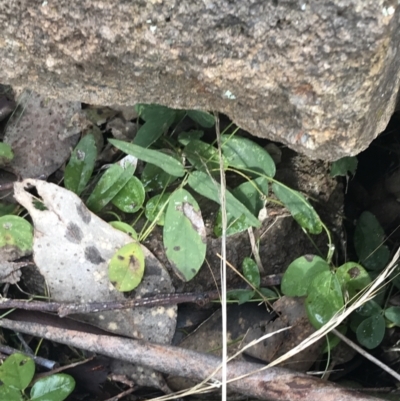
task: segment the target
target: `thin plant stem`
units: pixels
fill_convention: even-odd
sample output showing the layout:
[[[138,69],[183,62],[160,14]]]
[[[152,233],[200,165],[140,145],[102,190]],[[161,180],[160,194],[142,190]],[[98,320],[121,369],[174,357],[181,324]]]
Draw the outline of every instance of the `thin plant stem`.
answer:
[[[219,126],[219,118],[217,114],[215,114],[216,137],[217,137],[218,150],[220,165],[220,176],[221,186],[220,197],[222,221],[221,252],[221,293],[222,297],[221,301],[222,311],[222,368],[221,372],[222,384],[222,388],[221,401],[227,401],[227,361],[228,357],[227,324],[227,305],[226,300],[227,296],[226,279],[226,233],[227,225],[226,202],[226,180],[222,156],[222,148],[220,131]]]

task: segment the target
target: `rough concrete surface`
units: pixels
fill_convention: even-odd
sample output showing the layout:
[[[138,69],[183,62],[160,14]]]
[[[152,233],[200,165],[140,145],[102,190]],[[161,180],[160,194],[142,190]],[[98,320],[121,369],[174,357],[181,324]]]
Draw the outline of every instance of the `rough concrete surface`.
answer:
[[[138,102],[164,104],[172,107],[215,110],[227,114],[240,126],[253,134],[282,142],[312,157],[330,160],[362,151],[384,128],[395,107],[399,83],[400,38],[398,2],[394,0],[250,0],[233,1],[191,0],[186,1],[170,0],[129,1],[125,0],[22,0],[18,1],[0,0],[0,82],[19,87],[28,87],[46,95],[103,105],[112,104],[131,105]]]

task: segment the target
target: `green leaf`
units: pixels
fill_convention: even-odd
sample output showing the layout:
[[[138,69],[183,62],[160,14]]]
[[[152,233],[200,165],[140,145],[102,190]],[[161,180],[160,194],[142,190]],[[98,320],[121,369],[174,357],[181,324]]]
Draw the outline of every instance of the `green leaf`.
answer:
[[[170,116],[173,114],[175,119],[175,115],[178,110],[172,109],[165,106],[160,105],[156,104],[136,104],[135,109],[137,113],[144,121],[148,121],[162,119],[166,116]]]
[[[205,128],[210,128],[214,126],[215,124],[215,116],[207,112],[196,110],[188,110],[187,113],[190,118],[201,126]]]
[[[357,339],[360,344],[369,349],[372,349],[378,346],[382,341],[384,337],[386,327],[385,326],[385,320],[381,314],[376,314],[362,321],[358,327],[356,331]]]
[[[0,400],[9,401],[23,401],[24,399],[22,395],[20,390],[14,388],[6,385],[4,383],[0,383]]]
[[[15,204],[5,202],[1,202],[0,200],[0,217],[7,215],[11,215],[15,213],[16,213],[19,208],[19,206]]]
[[[6,165],[10,163],[14,157],[14,154],[10,145],[6,143],[2,142],[0,142],[0,166],[2,166]]]
[[[166,210],[167,203],[168,204],[171,193],[167,192],[167,193],[157,195],[149,199],[146,205],[145,210],[145,215],[148,220],[152,222],[157,219],[156,224],[164,227],[164,223]]]
[[[145,191],[143,186],[140,180],[133,176],[129,180],[121,190],[117,194],[112,200],[112,203],[121,210],[127,213],[133,213],[139,210],[143,204],[145,199]]]
[[[209,144],[199,140],[193,139],[184,149],[184,153],[191,164],[198,170],[208,172],[215,172],[219,174],[220,162],[218,153],[217,149]],[[227,163],[226,159],[222,156],[222,161],[225,170],[227,167]]]
[[[97,213],[111,201],[122,189],[125,185],[133,176],[134,168],[132,165],[128,164],[125,170],[119,164],[113,164],[102,176],[87,201],[87,207],[95,213]]]
[[[356,310],[357,314],[364,317],[369,317],[373,315],[379,314],[382,310],[381,306],[378,304],[373,300],[369,300]]]
[[[181,279],[185,281],[189,281],[196,275],[204,261],[206,252],[206,232],[200,209],[196,201],[189,192],[183,189],[179,189],[171,195],[165,217],[165,223],[163,233],[164,246],[167,258]]]
[[[244,169],[256,171],[262,174],[264,174],[270,177],[274,177],[276,171],[275,164],[273,160],[266,150],[251,140],[241,137],[236,136],[232,137],[229,135],[224,135],[221,137],[222,145],[222,151],[229,165],[238,169]]]
[[[133,141],[133,143],[139,146],[146,148],[148,147],[161,137],[163,133],[167,130],[172,122],[169,120],[160,120],[162,121],[155,120],[151,120],[144,123],[139,129]]]
[[[194,140],[198,140],[204,135],[204,131],[192,130],[191,131],[185,132],[181,132],[178,136],[178,142],[185,146],[191,141]]]
[[[385,233],[375,216],[369,212],[363,212],[358,221],[357,222],[354,238],[354,243],[358,256],[365,267],[372,270],[381,270],[388,262],[390,254],[388,247],[382,244],[385,238]]]
[[[133,144],[118,140],[113,139],[109,139],[109,141],[112,145],[126,153],[134,156],[143,161],[156,165],[161,168],[166,172],[174,176],[178,177],[182,177],[185,173],[183,165],[177,160],[173,157],[156,150],[148,149]]]
[[[49,376],[43,378],[37,381],[33,386],[30,392],[30,401],[63,401],[71,394],[75,387],[75,381],[71,375],[60,373]]]
[[[111,221],[113,222],[109,222],[109,223],[112,227],[121,231],[127,234],[133,238],[134,240],[138,240],[138,236],[136,231],[128,224],[120,221]]]
[[[399,289],[400,289],[400,266],[398,265],[393,272],[390,277],[391,281],[396,288]]]
[[[15,353],[8,357],[0,367],[0,381],[6,385],[13,387],[19,390],[23,390],[29,385],[33,378],[35,371],[35,365],[33,359],[25,355],[19,353]]]
[[[388,307],[385,311],[385,317],[392,322],[397,326],[400,326],[400,307],[398,306],[394,306],[392,307]]]
[[[343,291],[347,291],[350,300],[361,290],[371,283],[371,279],[369,273],[360,265],[354,262],[348,262],[338,268],[336,272],[336,275],[342,287]]]
[[[332,163],[330,174],[332,177],[341,176],[347,176],[349,172],[350,174],[354,175],[356,171],[358,163],[357,157],[354,156],[350,157],[344,157]]]
[[[9,245],[14,246],[18,248],[24,252],[32,250],[33,240],[33,229],[30,223],[24,219],[18,216],[10,215],[7,215],[0,217],[0,248]]]
[[[363,212],[357,222],[354,235],[354,244],[356,252],[360,260],[360,262],[367,270],[380,270],[384,268],[388,262],[390,257],[390,252],[387,246],[383,244],[385,237],[384,231],[375,216],[372,213],[368,212]]]
[[[325,260],[318,256],[312,255],[305,255],[295,260],[289,265],[282,278],[281,285],[281,290],[283,294],[293,297],[298,296],[305,296],[312,280],[320,273],[330,271],[329,265]]]
[[[334,334],[330,332],[327,334],[328,338],[326,344],[323,349],[321,353],[324,354],[336,347],[340,342],[342,340]],[[340,325],[336,328],[341,334],[345,335],[347,331],[347,326],[345,325]]]
[[[97,156],[97,149],[93,135],[89,134],[82,138],[72,153],[71,157],[65,169],[64,180],[65,187],[78,195],[81,194],[88,182],[92,174]]]
[[[259,288],[260,284],[260,273],[257,265],[254,260],[248,257],[245,257],[242,263],[242,268],[244,276],[255,288]]]
[[[142,172],[141,181],[146,192],[162,190],[177,180],[178,177],[171,175],[167,173],[161,168],[153,164],[147,163]]]
[[[133,141],[133,143],[139,146],[146,148],[155,142],[173,123],[175,119],[175,111],[170,109],[164,108],[166,109],[166,113],[154,118],[147,121],[141,126],[136,135]]]
[[[143,251],[140,244],[136,242],[132,242],[122,247],[114,254],[109,263],[108,271],[109,279],[116,289],[121,292],[131,291],[139,285],[143,278],[145,263],[145,259]]]
[[[355,333],[356,333],[358,327],[361,323],[361,322],[365,320],[366,318],[355,312],[352,312],[350,316],[350,322],[349,326],[351,330]]]
[[[268,194],[268,182],[264,177],[260,177],[253,180],[247,181],[241,184],[232,191],[232,194],[250,210],[253,215],[257,216],[259,212],[264,206],[265,201],[264,199]]]
[[[336,276],[331,271],[325,271],[318,274],[312,281],[308,289],[308,295],[305,302],[306,310],[310,321],[314,327],[318,329],[328,322],[344,305],[340,284]]]
[[[254,180],[244,182],[232,191],[232,193],[239,201],[243,203],[254,216],[258,216],[259,212],[264,206],[265,201],[264,201],[263,197],[268,195],[268,181],[262,177],[260,177]],[[243,214],[240,218],[233,217],[228,211],[227,213],[227,230],[226,235],[229,236],[245,230],[252,225]],[[219,238],[222,234],[222,213],[220,208],[218,213],[214,227],[214,234]]]
[[[220,184],[210,178],[206,173],[199,171],[195,171],[189,175],[188,185],[201,195],[220,204],[219,194],[221,190]],[[226,189],[226,209],[232,216],[239,218],[243,215],[247,218],[250,224],[255,227],[260,227],[261,225],[260,221],[239,201]]]
[[[227,212],[227,223],[226,236],[230,236],[244,231],[248,229],[251,225],[243,214],[240,218],[233,217],[230,213]],[[215,221],[214,228],[214,234],[218,237],[222,237],[222,213],[220,208]]]
[[[279,298],[279,297],[276,292],[268,288],[266,288],[260,287],[262,288],[258,288],[258,292],[260,292],[265,298],[270,299],[270,300]]]
[[[227,291],[227,300],[233,300],[238,301],[239,305],[243,304],[251,300],[255,294],[255,291],[251,290],[239,289],[235,290],[233,290]]]
[[[302,228],[306,229],[310,234],[318,234],[322,232],[322,223],[317,213],[308,201],[299,192],[273,182],[273,190],[278,199],[282,202]]]

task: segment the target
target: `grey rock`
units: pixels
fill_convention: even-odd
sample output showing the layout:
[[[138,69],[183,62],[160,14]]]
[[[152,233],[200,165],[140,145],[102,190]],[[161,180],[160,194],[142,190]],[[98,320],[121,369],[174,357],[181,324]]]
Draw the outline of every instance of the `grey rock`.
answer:
[[[331,160],[360,152],[383,130],[395,108],[399,79],[399,58],[397,53],[400,43],[398,2],[393,0],[245,0],[234,2],[226,0],[181,1],[175,0],[155,0],[140,2],[98,0],[66,1],[39,0],[14,2],[0,0],[0,81],[18,87],[29,87],[45,95],[103,105],[132,105],[138,102],[162,104],[178,108],[215,110],[227,114],[240,126],[255,135],[282,142],[294,149],[315,158]]]

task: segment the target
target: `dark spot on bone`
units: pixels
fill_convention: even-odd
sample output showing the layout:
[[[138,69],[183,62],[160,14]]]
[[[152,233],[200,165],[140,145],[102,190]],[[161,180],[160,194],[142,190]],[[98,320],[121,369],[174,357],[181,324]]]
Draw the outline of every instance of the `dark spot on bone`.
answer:
[[[100,254],[100,253],[96,247],[92,246],[89,246],[85,248],[85,259],[92,263],[93,264],[97,265],[101,263],[105,262],[105,261]]]
[[[83,237],[83,233],[79,226],[76,224],[72,222],[70,222],[67,227],[65,238],[69,241],[73,243],[78,244],[80,243]]]
[[[172,248],[176,251],[179,251],[181,249],[180,246],[174,246],[174,248]]]
[[[153,275],[160,275],[160,272],[156,265],[152,264],[150,264],[146,263],[146,266],[145,273],[147,277]]]
[[[77,206],[76,207],[78,215],[79,215],[84,223],[87,224],[91,221],[91,214],[88,209],[87,209],[83,203],[84,202],[79,202]]]

